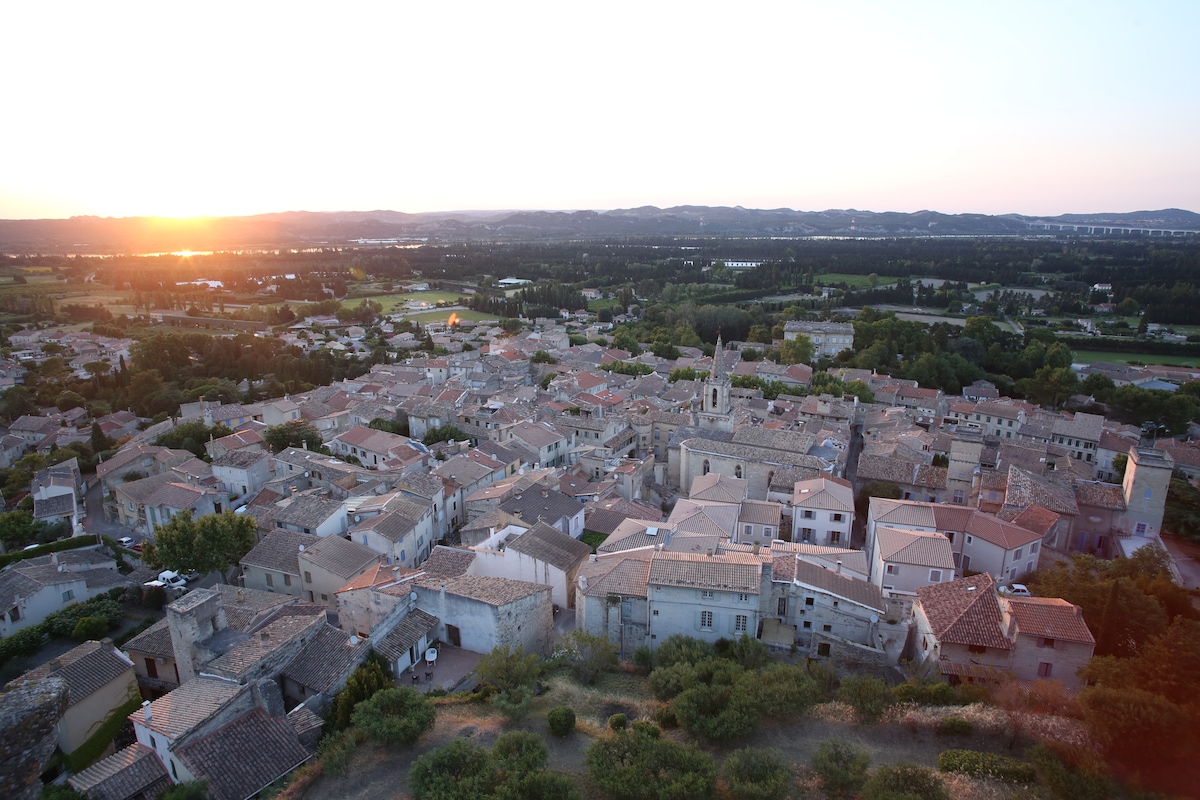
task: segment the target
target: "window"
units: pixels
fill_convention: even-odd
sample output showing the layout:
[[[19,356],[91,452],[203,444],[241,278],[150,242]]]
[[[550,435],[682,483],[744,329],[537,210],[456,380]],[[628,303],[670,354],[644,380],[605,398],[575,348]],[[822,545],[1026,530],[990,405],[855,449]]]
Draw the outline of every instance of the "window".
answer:
[[[802,537],[802,541],[806,542],[811,540],[814,532],[813,528],[802,528],[801,531]]]
[[[749,595],[746,593],[738,593],[738,602],[745,602],[749,599]]]
[[[1038,666],[1038,676],[1041,678],[1047,678],[1051,677],[1053,665],[1048,662],[1040,662]]]
[[[709,611],[702,611],[700,615],[700,625],[701,629],[706,629],[711,630],[713,626],[713,612]]]
[[[1135,526],[1135,535],[1142,536],[1146,534],[1148,527],[1146,523],[1142,522],[1138,522]]]
[[[1144,494],[1144,500],[1150,500],[1152,496],[1152,488],[1146,488]]]
[[[812,621],[804,621],[802,627],[805,629],[811,629],[812,625]]]
[[[268,587],[273,586],[273,575],[269,572],[265,574],[265,582]]]
[[[702,474],[707,475],[710,471],[710,464],[709,460],[705,459],[702,465]]]
[[[831,648],[829,643],[818,643],[818,656],[829,657]]]
[[[10,620],[13,622],[19,621],[21,618],[21,614],[19,606],[15,605],[10,609],[9,616]]]
[[[839,513],[834,513],[830,515],[833,522],[839,522],[843,521],[843,514]]]
[[[746,632],[748,629],[748,615],[737,615],[735,618],[734,632]]]
[[[742,478],[742,468],[740,465],[736,465],[734,470],[735,478],[740,479]]]
[[[825,624],[822,628],[823,632],[831,632],[832,628],[833,627],[829,624]]]
[[[899,573],[898,566],[893,564],[887,564],[885,569],[885,573],[889,575],[898,575]]]
[[[312,582],[311,573],[307,571],[306,570],[304,574],[305,580],[305,582],[310,583]]]
[[[840,541],[842,533],[841,531],[830,531],[829,536],[829,544],[834,545],[840,544]]]
[[[657,616],[658,614],[659,616],[659,611],[660,610],[656,609],[653,611],[653,615]]]
[[[763,533],[764,537],[769,539],[773,538],[774,532],[773,528],[770,526],[764,526]]]
[[[966,544],[969,545],[973,544],[973,538],[971,535],[967,535],[966,540]]]
[[[838,608],[839,606],[839,602],[838,600],[834,600],[832,604],[834,608]]]
[[[937,583],[941,582],[942,578],[942,571],[938,569],[931,569],[929,575],[929,581],[932,583]]]
[[[291,586],[291,576],[287,574],[283,574],[284,581],[284,585],[287,586]]]
[[[1055,640],[1051,638],[1039,638],[1036,645],[1040,648],[1055,648]]]
[[[1013,561],[1018,561],[1022,558],[1023,548],[1017,548],[1013,554]]]
[[[952,501],[954,504],[961,505],[965,502],[965,495],[963,490],[955,490],[952,497]]]
[[[785,616],[787,612],[787,607],[788,601],[786,597],[781,597],[783,598],[778,598],[777,613],[780,616]]]
[[[753,526],[748,524],[744,526],[744,535],[748,537],[752,536],[753,532]]]
[[[1039,548],[1039,543],[1035,542],[1030,545],[1030,552],[1029,550],[1031,556],[1037,553]]]
[[[927,651],[928,649],[928,642],[926,637],[922,637],[922,647],[923,651]]]
[[[74,596],[73,594],[73,590],[67,590],[62,593],[62,601],[65,602],[72,600]]]
[[[815,512],[811,510],[803,510],[801,516],[805,519],[815,519]]]
[[[987,649],[986,646],[974,645],[969,645],[969,652],[979,654],[986,653]]]
[[[702,599],[707,600],[712,600],[714,597],[714,591],[704,590],[702,593]]]
[[[815,603],[815,598],[811,597],[805,597],[805,605],[808,607],[814,607]]]
[[[326,594],[321,594],[321,600],[327,602],[328,600],[328,595]]]

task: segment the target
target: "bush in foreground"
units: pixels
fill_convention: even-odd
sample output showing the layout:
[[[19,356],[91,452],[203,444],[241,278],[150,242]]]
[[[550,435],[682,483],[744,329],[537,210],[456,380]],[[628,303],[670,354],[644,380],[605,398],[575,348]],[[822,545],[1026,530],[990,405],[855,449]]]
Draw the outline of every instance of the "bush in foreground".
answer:
[[[893,695],[882,679],[864,675],[854,675],[843,679],[838,690],[838,699],[854,707],[858,721],[864,723],[876,723],[894,702]]]
[[[557,706],[549,711],[547,715],[547,719],[550,731],[553,735],[560,737],[565,737],[574,732],[576,725],[576,717],[574,711],[570,708],[566,706]]]
[[[743,748],[728,754],[723,765],[723,771],[729,794],[734,800],[780,800],[787,795],[792,783],[791,771],[779,751],[754,748]]]
[[[409,772],[409,785],[415,800],[447,800],[497,797],[527,800],[578,800],[579,795],[572,779],[568,776],[545,771],[549,751],[540,736],[525,732],[509,732],[500,736],[491,751],[464,739],[455,739],[448,745],[425,754],[416,760]]]
[[[428,699],[408,686],[381,690],[369,699],[359,703],[352,712],[352,724],[370,739],[387,745],[412,746],[422,734],[433,726],[437,714]]]
[[[839,739],[830,739],[820,744],[810,757],[810,766],[820,777],[825,791],[834,796],[853,793],[863,786],[866,780],[870,757],[864,749]]]
[[[973,777],[991,778],[1016,783],[1029,783],[1036,780],[1036,773],[1033,765],[1014,758],[990,753],[960,749],[945,750],[938,756],[938,768],[943,772],[952,772]]]
[[[596,741],[587,749],[585,759],[588,775],[594,786],[610,797],[623,800],[703,800],[713,797],[716,787],[717,765],[713,757],[693,745],[683,745],[667,739],[655,739],[636,732],[615,734]]]
[[[934,771],[928,768],[906,763],[899,763],[880,767],[870,777],[863,786],[860,796],[861,800],[952,800],[940,776]]]

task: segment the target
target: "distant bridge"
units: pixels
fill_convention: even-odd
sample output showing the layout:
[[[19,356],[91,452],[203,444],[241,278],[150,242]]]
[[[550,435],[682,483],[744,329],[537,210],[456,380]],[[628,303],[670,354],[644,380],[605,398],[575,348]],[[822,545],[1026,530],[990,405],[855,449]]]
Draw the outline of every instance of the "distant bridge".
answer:
[[[1151,236],[1167,237],[1179,236],[1183,237],[1200,235],[1200,231],[1140,227],[1065,223],[1041,221],[1026,222],[1027,228],[1034,229],[1056,231],[1070,231],[1095,235],[1114,234],[1135,234]]]

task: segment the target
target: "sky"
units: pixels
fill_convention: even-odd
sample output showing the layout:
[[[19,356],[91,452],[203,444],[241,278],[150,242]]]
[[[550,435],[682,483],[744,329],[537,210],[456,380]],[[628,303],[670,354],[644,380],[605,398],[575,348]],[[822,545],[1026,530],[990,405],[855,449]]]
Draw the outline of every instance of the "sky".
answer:
[[[619,2],[271,2],[67,2],[0,3],[0,110],[0,218],[237,215],[290,211],[597,209],[683,205],[1047,215],[1182,208],[1200,212],[1200,1],[996,2]]]

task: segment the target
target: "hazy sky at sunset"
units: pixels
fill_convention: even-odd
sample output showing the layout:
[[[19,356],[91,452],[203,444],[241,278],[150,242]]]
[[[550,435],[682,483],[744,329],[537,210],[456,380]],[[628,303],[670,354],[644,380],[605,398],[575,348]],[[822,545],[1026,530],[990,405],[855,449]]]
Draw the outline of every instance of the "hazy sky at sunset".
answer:
[[[686,204],[795,208],[1050,214],[1182,207],[1200,212],[1200,2],[762,2],[347,2],[2,2],[0,218],[155,215],[236,215],[293,210],[601,209]]]

